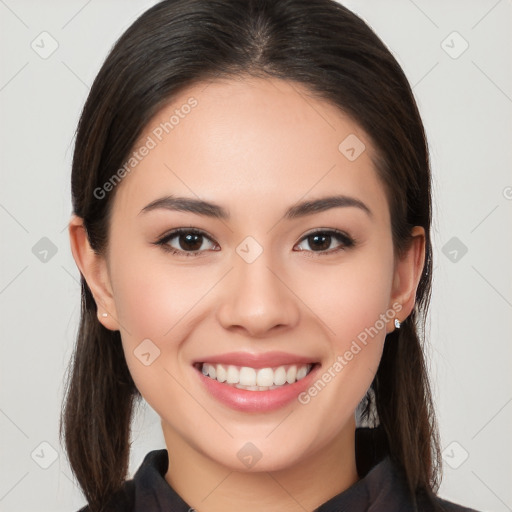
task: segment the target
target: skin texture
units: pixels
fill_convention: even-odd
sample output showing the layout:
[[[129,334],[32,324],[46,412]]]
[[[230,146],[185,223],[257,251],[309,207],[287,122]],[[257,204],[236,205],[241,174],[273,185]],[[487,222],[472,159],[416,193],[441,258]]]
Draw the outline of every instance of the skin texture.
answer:
[[[280,80],[245,79],[202,83],[186,90],[159,112],[144,130],[137,148],[192,95],[198,103],[117,186],[106,257],[92,253],[79,217],[72,217],[69,228],[72,253],[98,304],[98,319],[107,329],[120,330],[127,363],[137,387],[150,406],[159,414],[170,462],[166,480],[192,506],[203,512],[239,510],[295,511],[312,510],[357,481],[354,445],[354,411],[375,377],[386,334],[395,328],[391,319],[307,405],[295,401],[273,412],[245,413],[230,408],[208,395],[191,363],[206,356],[234,351],[261,352],[277,350],[309,357],[327,370],[364,329],[375,325],[380,315],[399,306],[398,320],[404,320],[411,311],[424,260],[424,231],[416,226],[409,251],[399,258],[393,249],[389,211],[384,187],[373,166],[371,141],[356,123],[329,103],[313,98],[304,87]],[[139,213],[151,201],[170,194],[216,202],[230,212],[230,220],[213,219],[188,212],[161,210]],[[286,209],[298,202],[336,194],[357,198],[371,210],[371,215],[356,207],[339,207],[291,220],[282,217]],[[179,227],[192,227],[205,232],[199,256],[174,255],[153,242]],[[305,235],[323,229],[339,229],[356,239],[354,246],[346,247],[333,236],[319,251]],[[354,133],[367,147],[353,162],[338,150],[339,143]],[[254,262],[248,264],[235,250],[250,235],[264,250]],[[151,365],[145,366],[133,352],[147,338],[161,351]],[[244,467],[236,453],[249,441],[261,451],[261,459],[251,468]],[[167,244],[184,251],[184,237],[176,237]]]

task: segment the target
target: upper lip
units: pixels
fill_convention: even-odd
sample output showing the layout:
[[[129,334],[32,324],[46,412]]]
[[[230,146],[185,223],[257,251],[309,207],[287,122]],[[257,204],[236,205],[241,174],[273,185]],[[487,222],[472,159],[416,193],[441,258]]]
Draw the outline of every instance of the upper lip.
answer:
[[[194,364],[204,363],[215,364],[217,363],[245,367],[259,368],[276,367],[284,365],[303,364],[313,364],[316,362],[310,357],[297,355],[289,353],[276,351],[261,353],[239,352],[232,352],[209,356],[199,360],[196,360]]]

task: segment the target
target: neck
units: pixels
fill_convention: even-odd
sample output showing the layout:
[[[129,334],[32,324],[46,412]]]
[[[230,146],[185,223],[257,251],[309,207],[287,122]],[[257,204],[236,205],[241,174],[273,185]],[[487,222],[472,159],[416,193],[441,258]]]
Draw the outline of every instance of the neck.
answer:
[[[267,512],[301,512],[314,509],[348,488],[358,480],[355,456],[355,424],[353,418],[332,442],[292,467],[276,471],[242,472],[231,470],[195,450],[189,445],[174,431],[162,424],[169,457],[169,467],[165,477],[170,486],[191,506],[202,512],[227,512],[243,510],[247,512],[259,512],[263,509]]]

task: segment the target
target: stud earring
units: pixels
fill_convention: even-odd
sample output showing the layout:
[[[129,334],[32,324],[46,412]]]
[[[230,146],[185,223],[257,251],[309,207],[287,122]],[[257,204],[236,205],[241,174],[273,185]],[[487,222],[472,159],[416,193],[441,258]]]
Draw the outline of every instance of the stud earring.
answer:
[[[394,324],[396,329],[400,329],[401,325],[401,322],[397,319],[395,317]]]
[[[102,313],[102,317],[107,317],[108,315],[108,313]]]

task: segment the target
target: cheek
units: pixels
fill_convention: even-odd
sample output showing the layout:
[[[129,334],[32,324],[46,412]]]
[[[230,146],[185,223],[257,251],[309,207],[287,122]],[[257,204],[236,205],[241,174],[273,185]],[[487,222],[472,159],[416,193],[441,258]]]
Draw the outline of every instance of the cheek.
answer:
[[[157,344],[176,327],[181,326],[186,320],[188,314],[193,314],[194,307],[213,285],[215,281],[211,272],[207,273],[204,268],[198,267],[180,268],[175,265],[166,265],[161,258],[156,258],[154,253],[149,256],[113,259],[112,279],[115,291],[115,302],[118,319],[133,342],[146,338],[154,339]]]
[[[148,403],[157,410],[162,409],[162,403],[172,403],[181,404],[182,394],[181,388],[171,376],[179,377],[180,345],[186,340],[189,333],[189,319],[196,319],[201,306],[201,299],[215,283],[218,279],[198,268],[178,268],[155,260],[154,255],[139,257],[131,251],[131,258],[112,258],[112,280],[115,293],[116,312],[121,326],[122,341],[126,362],[135,384]]]
[[[358,271],[352,266],[344,271],[340,270],[336,277],[332,275],[314,281],[323,291],[314,293],[314,302],[311,307],[322,321],[329,344],[329,357],[324,361],[317,379],[299,398],[300,403],[315,410],[320,405],[330,411],[338,421],[325,422],[322,427],[324,435],[328,438],[337,434],[340,420],[347,421],[367,391],[373,380],[379,365],[386,336],[386,312],[391,319],[395,311],[389,308],[391,276],[388,276],[390,264],[374,262]]]
[[[326,267],[319,271],[315,271],[314,287],[310,287],[308,305],[322,321],[326,337],[329,341],[329,356],[319,378],[324,382],[317,383],[311,391],[311,395],[304,396],[305,404],[314,395],[324,389],[321,400],[341,415],[353,410],[363,397],[371,383],[377,370],[381,357],[386,335],[386,318],[394,317],[394,312],[389,305],[393,275],[393,255],[391,245],[388,250],[376,251],[365,251],[346,259],[341,265],[334,267]]]
[[[344,345],[366,329],[375,325],[381,314],[385,313],[389,308],[389,302],[392,288],[393,270],[392,249],[379,254],[369,251],[348,257],[340,265],[320,267],[311,270],[310,279],[306,280],[302,277],[300,286],[301,290],[299,296],[308,297],[306,303],[322,322],[337,349],[343,349]],[[381,320],[376,327],[385,332]]]

